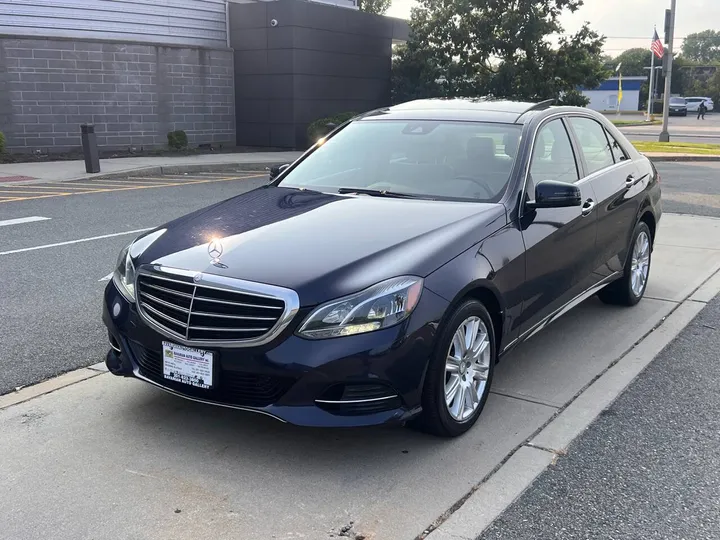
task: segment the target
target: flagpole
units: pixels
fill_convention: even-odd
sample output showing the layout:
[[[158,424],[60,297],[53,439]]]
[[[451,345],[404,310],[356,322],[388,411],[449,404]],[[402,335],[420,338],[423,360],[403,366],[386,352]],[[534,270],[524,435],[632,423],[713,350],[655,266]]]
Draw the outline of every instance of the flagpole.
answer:
[[[655,53],[651,50],[651,61],[650,80],[649,85],[648,104],[647,121],[651,121],[653,111],[652,109],[653,105],[654,93],[654,86],[655,64]]]

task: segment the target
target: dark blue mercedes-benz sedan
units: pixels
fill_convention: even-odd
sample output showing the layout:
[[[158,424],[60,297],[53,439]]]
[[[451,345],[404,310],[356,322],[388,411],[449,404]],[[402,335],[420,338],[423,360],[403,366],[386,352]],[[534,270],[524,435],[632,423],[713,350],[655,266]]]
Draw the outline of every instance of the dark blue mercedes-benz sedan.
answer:
[[[114,277],[105,291],[103,319],[109,330],[108,367],[113,374],[136,377],[180,396],[201,402],[262,413],[286,422],[307,426],[357,426],[409,421],[439,436],[458,436],[475,424],[487,399],[497,359],[589,296],[596,294],[605,302],[633,306],[644,296],[661,205],[658,172],[605,117],[586,109],[492,100],[424,100],[366,113],[337,128],[291,165],[275,168],[267,185],[183,217],[142,235],[121,252]]]

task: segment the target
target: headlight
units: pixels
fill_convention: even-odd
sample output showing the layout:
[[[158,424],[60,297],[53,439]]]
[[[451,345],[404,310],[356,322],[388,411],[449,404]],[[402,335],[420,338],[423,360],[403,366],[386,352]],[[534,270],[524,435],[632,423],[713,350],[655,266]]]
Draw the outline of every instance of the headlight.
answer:
[[[307,318],[297,333],[302,337],[313,339],[321,339],[352,335],[374,331],[397,324],[409,317],[419,300],[423,286],[423,279],[412,276],[404,276],[382,282],[359,293],[329,302],[315,309]]]
[[[116,267],[113,278],[114,283],[126,299],[131,302],[135,302],[135,278],[136,274],[133,262],[133,258],[137,259],[149,246],[165,233],[167,229],[160,229],[153,232],[138,237],[121,251],[117,261]]]
[[[128,301],[135,302],[135,269],[129,251],[131,244],[123,249],[119,255],[115,271],[113,275],[113,280],[118,289]]]

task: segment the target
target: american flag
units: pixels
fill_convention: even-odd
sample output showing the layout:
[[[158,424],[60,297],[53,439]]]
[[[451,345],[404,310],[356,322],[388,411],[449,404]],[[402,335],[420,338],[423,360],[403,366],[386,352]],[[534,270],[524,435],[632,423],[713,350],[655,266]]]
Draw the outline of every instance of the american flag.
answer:
[[[652,52],[659,58],[662,59],[664,55],[664,48],[663,44],[658,35],[655,29],[651,47]]]

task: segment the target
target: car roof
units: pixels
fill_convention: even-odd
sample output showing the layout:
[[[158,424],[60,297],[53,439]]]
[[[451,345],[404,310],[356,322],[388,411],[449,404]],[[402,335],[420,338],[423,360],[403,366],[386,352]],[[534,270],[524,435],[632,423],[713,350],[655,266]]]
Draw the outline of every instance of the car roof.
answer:
[[[523,123],[520,119],[535,112],[545,110],[550,107],[552,100],[537,103],[488,98],[432,98],[412,101],[387,108],[379,109],[362,115],[362,119],[432,120],[465,121],[477,121],[507,123]]]

